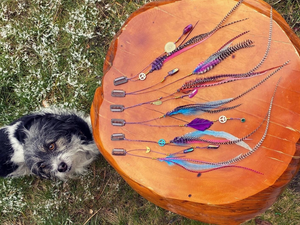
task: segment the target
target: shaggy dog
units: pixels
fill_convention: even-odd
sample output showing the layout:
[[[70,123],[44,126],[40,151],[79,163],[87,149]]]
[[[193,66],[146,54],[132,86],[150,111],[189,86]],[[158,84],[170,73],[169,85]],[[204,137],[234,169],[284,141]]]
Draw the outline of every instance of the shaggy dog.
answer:
[[[23,116],[10,124],[0,129],[0,177],[17,177],[32,174],[34,174],[42,178],[51,179],[57,178],[63,180],[74,177],[78,174],[82,174],[86,171],[87,167],[100,153],[95,144],[92,135],[90,119],[82,114],[74,111],[61,110],[55,109],[46,109],[42,111]]]

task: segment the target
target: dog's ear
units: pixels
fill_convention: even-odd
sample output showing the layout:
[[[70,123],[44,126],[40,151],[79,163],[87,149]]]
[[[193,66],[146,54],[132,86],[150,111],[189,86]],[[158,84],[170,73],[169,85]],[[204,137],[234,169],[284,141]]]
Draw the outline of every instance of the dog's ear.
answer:
[[[22,117],[10,124],[11,125],[12,125],[18,122],[21,122],[18,126],[15,132],[15,136],[19,142],[24,143],[25,137],[26,139],[26,134],[25,129],[28,131],[34,122],[36,120],[42,117],[42,115],[34,114],[30,114],[32,115],[27,115]]]
[[[58,115],[52,114],[53,118],[57,121],[59,121],[56,125],[57,127],[58,125],[60,129],[66,131],[68,131],[69,134],[75,134],[79,136],[81,140],[92,141],[93,141],[93,137],[92,134],[91,129],[87,121],[83,118],[75,114],[64,114]]]
[[[92,133],[90,128],[86,121],[80,117],[76,115],[73,115],[70,121],[73,125],[76,133],[80,136],[82,140],[92,141],[93,139]]]

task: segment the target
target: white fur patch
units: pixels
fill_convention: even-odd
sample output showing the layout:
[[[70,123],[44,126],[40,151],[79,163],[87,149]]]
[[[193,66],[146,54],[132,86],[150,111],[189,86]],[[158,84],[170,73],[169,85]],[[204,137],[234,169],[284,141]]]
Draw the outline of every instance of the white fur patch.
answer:
[[[66,180],[68,178],[72,178],[76,176],[78,174],[83,174],[87,171],[87,167],[100,153],[95,143],[87,144],[89,145],[81,144],[81,140],[75,135],[73,135],[70,144],[67,146],[63,146],[67,148],[63,150],[62,151],[62,152],[51,161],[52,168],[52,172],[56,175],[55,176],[62,180]],[[69,170],[65,172],[60,172],[59,173],[58,168],[61,162],[67,163]]]
[[[7,126],[5,127],[8,135],[8,137],[14,151],[14,152],[11,158],[11,161],[16,164],[19,165],[22,163],[24,163],[24,151],[23,146],[17,139],[14,135],[15,135],[15,131],[16,131],[18,127],[21,122],[20,121],[14,124],[15,125]]]

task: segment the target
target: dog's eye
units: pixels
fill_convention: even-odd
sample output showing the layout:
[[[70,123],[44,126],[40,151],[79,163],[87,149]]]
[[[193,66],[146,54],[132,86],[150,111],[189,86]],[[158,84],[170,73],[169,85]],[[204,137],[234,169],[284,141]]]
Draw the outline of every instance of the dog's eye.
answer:
[[[48,147],[48,150],[52,151],[56,149],[56,144],[55,143],[51,143]]]

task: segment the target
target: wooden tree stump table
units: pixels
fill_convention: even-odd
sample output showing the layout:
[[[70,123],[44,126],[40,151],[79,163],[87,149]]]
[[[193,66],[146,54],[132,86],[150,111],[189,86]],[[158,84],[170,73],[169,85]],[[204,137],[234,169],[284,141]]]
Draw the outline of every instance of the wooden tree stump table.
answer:
[[[149,3],[131,15],[112,42],[105,61],[102,87],[97,88],[91,110],[91,116],[95,141],[103,155],[132,188],[144,197],[159,206],[189,218],[209,223],[222,224],[238,224],[262,213],[274,203],[285,187],[299,169],[299,149],[297,145],[299,139],[300,117],[300,63],[299,54],[300,44],[299,40],[279,14],[273,10],[273,25],[270,51],[265,61],[257,71],[261,71],[281,65],[290,59],[289,63],[258,87],[232,102],[221,107],[227,107],[242,104],[236,108],[215,113],[185,116],[181,115],[168,116],[149,122],[152,126],[129,123],[145,121],[160,117],[176,107],[188,104],[203,103],[236,97],[258,83],[272,73],[275,69],[258,76],[200,89],[193,98],[181,97],[183,93],[175,93],[171,97],[180,97],[163,102],[167,96],[175,92],[187,81],[202,77],[209,77],[222,74],[234,74],[245,73],[255,67],[262,59],[267,48],[270,26],[270,6],[262,1],[256,0],[245,0],[227,19],[223,24],[246,18],[248,19],[220,29],[205,41],[165,63],[161,69],[148,74],[145,80],[137,79],[139,73],[164,51],[166,43],[175,41],[182,33],[183,28],[199,21],[189,37],[208,32],[214,28],[237,3],[233,0],[170,0]],[[269,128],[261,145],[253,154],[234,164],[235,167],[227,167],[203,173],[196,173],[177,165],[173,165],[157,158],[171,158],[166,155],[181,151],[190,147],[180,147],[168,144],[175,137],[194,131],[191,127],[165,127],[171,125],[177,125],[198,117],[210,120],[216,120],[222,115],[233,118],[245,118],[246,122],[242,123],[237,120],[231,120],[224,124],[216,122],[208,129],[215,131],[225,131],[239,138],[243,137],[252,132],[262,123],[261,127],[244,141],[252,148],[261,140],[268,124],[264,119],[268,111],[273,93],[280,77],[271,112]],[[250,29],[250,32],[233,41],[233,45],[248,38],[254,42],[255,47],[238,50],[204,75],[194,75],[178,80],[192,72],[196,66],[218,50],[223,44],[237,35]],[[174,155],[180,159],[185,158],[215,163],[229,160],[250,151],[236,144],[227,144],[215,149],[195,149],[189,154]],[[113,83],[123,76],[129,78],[128,82],[117,86]],[[178,68],[179,72],[162,82],[163,78],[174,68]],[[112,154],[112,149],[124,149],[127,154],[121,156]],[[123,134],[126,140],[112,141],[112,134]],[[125,111],[114,112],[111,105],[124,105]],[[114,126],[110,123],[112,119],[121,119],[120,126]],[[168,143],[162,147],[156,142],[162,138]],[[127,93],[122,97],[112,97],[113,90],[118,94]],[[205,135],[203,139],[220,139]],[[192,146],[208,146],[204,142]],[[135,92],[145,88],[149,88],[142,92]],[[123,119],[127,124],[121,124]],[[140,104],[147,102],[151,104]],[[155,152],[167,154],[162,155]]]

